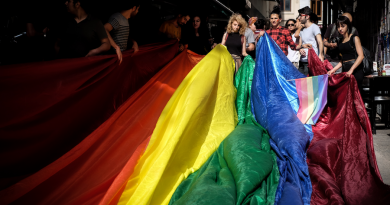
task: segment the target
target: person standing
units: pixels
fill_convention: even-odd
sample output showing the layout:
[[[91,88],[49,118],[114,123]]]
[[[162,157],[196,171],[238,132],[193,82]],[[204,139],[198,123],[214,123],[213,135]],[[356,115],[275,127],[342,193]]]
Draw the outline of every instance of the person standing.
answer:
[[[174,19],[166,21],[161,25],[159,30],[160,34],[161,35],[165,38],[172,39],[176,39],[180,41],[181,41],[182,35],[182,31],[181,26],[185,25],[190,19],[190,15],[187,13],[183,11],[182,10]],[[181,42],[179,45],[179,50],[180,52],[184,50],[184,46]]]
[[[195,15],[193,19],[192,26],[189,30],[188,34],[186,35],[184,40],[188,45],[188,50],[190,50],[196,53],[201,55],[205,55],[210,51],[211,47],[210,43],[209,42],[210,37],[209,34],[208,29],[205,25],[201,25],[203,24],[199,15]]]
[[[254,35],[255,41],[255,49],[257,44],[257,43],[260,37],[260,33],[263,32],[264,32],[265,25],[265,21],[263,19],[259,19],[259,21],[257,17],[251,17],[248,22],[249,27],[252,31]],[[256,58],[256,49],[252,50],[254,51],[246,52],[255,60]]]
[[[312,22],[311,23],[310,14],[313,11],[308,7],[307,6],[297,11],[300,13],[300,22],[303,26],[304,28],[299,34],[302,40],[302,44],[311,44],[315,52],[323,63],[324,60],[323,49],[323,45],[321,33],[320,29],[317,25]],[[309,74],[308,63],[308,50],[307,48],[303,48],[305,52],[301,57],[299,64],[299,71],[306,76]]]
[[[340,62],[331,70],[327,73],[330,75],[334,74],[338,69],[342,68],[342,72],[346,72],[345,76],[349,77],[352,75],[354,75],[358,85],[360,92],[362,92],[362,84],[364,76],[362,62],[364,58],[363,50],[360,39],[359,37],[351,33],[352,29],[352,25],[348,17],[344,16],[340,16],[337,21],[337,28],[339,33],[342,38],[340,39],[340,43],[338,43],[338,47],[339,51],[342,55],[342,62]]]
[[[246,41],[245,37],[246,23],[244,19],[239,15],[238,14],[234,14],[230,17],[227,28],[227,31],[224,35],[222,40],[222,44],[223,46],[224,44],[234,60],[235,64],[235,73],[237,73],[242,63],[242,59],[241,58],[248,55],[246,51]]]
[[[297,38],[295,37],[296,27],[296,23],[297,21],[293,19],[288,19],[290,20],[287,20],[285,27],[286,28],[291,32],[292,39],[296,45],[302,45],[302,41],[301,38]],[[300,54],[300,52],[296,50],[292,50],[289,45],[288,49],[288,53],[287,57],[297,69],[299,68]]]
[[[335,23],[330,25],[329,25],[325,33],[324,38],[324,54],[326,59],[331,63],[334,68],[340,61],[338,54],[339,54],[337,42],[337,39],[342,38],[337,30],[337,27]],[[348,17],[348,18],[352,24],[353,19],[350,13],[343,13],[342,16]],[[351,33],[357,36],[359,36],[358,32],[355,27],[352,27],[352,29]],[[340,73],[342,69],[336,70],[336,74]]]
[[[255,40],[253,32],[250,28],[249,26],[246,26],[245,32],[246,46],[246,51],[247,53],[251,52],[255,50]],[[247,16],[244,11],[240,11],[236,13],[243,18],[245,22],[246,23],[248,19],[248,23],[249,21]]]
[[[82,6],[84,1],[80,0],[67,0],[65,4],[69,13],[73,15],[73,18],[68,20],[64,27],[64,30],[59,38],[56,43],[56,50],[61,58],[70,58],[94,56],[110,50],[110,44],[105,31],[103,24],[99,20],[94,18],[86,12]]]
[[[301,46],[300,45],[296,45],[292,39],[291,34],[291,32],[287,29],[281,26],[280,25],[280,24],[282,20],[280,12],[280,8],[277,6],[275,6],[273,11],[271,12],[270,17],[271,28],[270,29],[266,31],[270,36],[276,43],[287,57],[288,53],[288,47],[289,45],[292,50],[297,50],[301,48]],[[260,36],[261,36],[265,33],[264,32],[260,32]]]
[[[122,62],[122,51],[127,50],[127,46],[130,32],[129,23],[128,19],[135,16],[138,12],[141,4],[137,1],[133,0],[131,1],[126,1],[122,6],[123,10],[112,15],[104,26],[109,40],[111,45],[115,50],[118,56],[119,64]],[[133,45],[134,53],[138,52],[139,49],[136,41],[132,39]]]

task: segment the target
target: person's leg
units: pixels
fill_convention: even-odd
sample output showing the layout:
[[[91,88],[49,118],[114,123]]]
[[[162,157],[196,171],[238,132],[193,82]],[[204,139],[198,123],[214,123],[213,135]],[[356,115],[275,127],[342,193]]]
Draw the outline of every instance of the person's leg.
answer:
[[[356,80],[359,90],[360,94],[363,92],[362,86],[364,77],[364,73],[362,67],[363,66],[359,66],[354,72],[353,74]]]
[[[299,62],[299,66],[298,70],[303,74],[306,76],[308,75],[308,63],[306,62]]]

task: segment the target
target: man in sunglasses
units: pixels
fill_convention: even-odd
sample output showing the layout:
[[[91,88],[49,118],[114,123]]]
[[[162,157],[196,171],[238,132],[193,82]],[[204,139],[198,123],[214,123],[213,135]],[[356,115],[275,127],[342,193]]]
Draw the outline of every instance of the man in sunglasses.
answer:
[[[299,36],[300,36],[302,40],[302,44],[311,44],[313,49],[319,57],[321,61],[324,61],[323,47],[323,43],[321,35],[321,31],[319,27],[311,21],[310,16],[312,12],[310,8],[306,6],[306,7],[299,9],[298,11],[300,15],[299,19],[300,23],[304,29],[300,32]],[[305,75],[308,75],[309,72],[308,67],[308,49],[304,48],[304,52],[301,52],[302,55],[300,61],[298,70]]]

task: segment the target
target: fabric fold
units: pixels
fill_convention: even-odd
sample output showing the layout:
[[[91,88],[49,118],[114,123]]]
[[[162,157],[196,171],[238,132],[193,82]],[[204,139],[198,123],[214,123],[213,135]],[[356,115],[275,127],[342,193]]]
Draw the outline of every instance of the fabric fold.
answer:
[[[219,45],[200,61],[183,81],[165,107],[159,119],[146,151],[137,164],[134,171],[127,184],[118,204],[168,204],[173,192],[182,181],[201,167],[224,139],[232,132],[237,122],[237,116],[235,108],[236,90],[233,84],[234,66],[231,56],[224,46]]]
[[[309,205],[312,190],[308,167],[306,163],[306,150],[312,137],[311,125],[303,125],[296,115],[299,107],[299,103],[297,91],[291,80],[305,77],[292,64],[269,36],[266,33],[259,41],[257,45],[257,59],[253,78],[251,98],[252,111],[258,123],[267,130],[271,138],[270,143],[272,148],[276,153],[278,157],[278,165],[280,173],[280,179],[275,201],[276,204],[304,204]]]
[[[123,62],[118,66],[117,55],[108,55],[69,59],[61,59],[52,61],[0,66],[0,114],[0,189],[3,189],[36,172],[53,162],[73,148],[111,116],[120,105],[152,78],[155,74],[175,57],[178,50],[178,41],[171,41],[164,43],[158,43],[141,46],[139,52],[133,55],[133,50],[123,51]]]
[[[4,190],[0,191],[0,204],[7,204],[13,202],[13,204],[93,204],[116,204],[135,166],[149,143],[149,139],[164,108],[176,89],[191,70],[203,57],[192,52],[185,50],[169,63],[140,89],[133,95],[107,120],[92,133],[70,151],[49,165],[34,174]]]
[[[390,204],[390,186],[383,184],[377,165],[373,143],[373,138],[369,119],[354,76],[346,77],[344,72],[339,74],[329,76],[328,98],[328,102],[317,123],[313,128],[314,137],[307,151],[307,161],[313,186],[313,192],[311,200],[312,204],[360,204],[364,205],[377,204]],[[311,75],[325,75],[330,67],[328,62],[322,63],[313,50],[309,49],[309,67]]]
[[[189,204],[200,205],[205,204],[266,204],[273,205],[275,201],[275,193],[278,185],[279,177],[279,173],[276,161],[276,155],[271,149],[269,142],[269,136],[265,129],[255,122],[251,110],[250,97],[253,74],[255,64],[251,57],[247,56],[244,60],[235,77],[235,85],[238,91],[236,102],[239,124],[235,129],[221,144],[218,149],[199,170],[191,175],[179,185],[170,201],[170,205]]]

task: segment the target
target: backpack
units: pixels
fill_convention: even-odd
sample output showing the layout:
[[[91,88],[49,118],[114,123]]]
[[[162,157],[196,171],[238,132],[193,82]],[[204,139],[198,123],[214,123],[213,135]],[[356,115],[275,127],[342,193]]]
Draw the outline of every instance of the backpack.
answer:
[[[362,46],[364,57],[364,58],[361,64],[362,64],[364,76],[366,76],[372,74],[374,72],[373,67],[373,61],[370,55],[370,51],[369,51],[364,47]],[[355,50],[355,55],[357,60],[357,54],[355,44],[355,36],[357,35],[353,35],[351,36],[353,43],[352,45],[351,40],[348,42],[350,42],[350,46]]]
[[[337,59],[339,54],[339,51],[337,47],[333,49],[328,49],[327,54],[328,55],[332,58],[330,59]],[[337,27],[335,23],[334,22],[331,32],[329,39],[329,42],[332,42],[335,34],[336,34],[337,30]],[[354,34],[356,30],[356,28],[354,27],[352,27],[352,30],[351,34]]]

